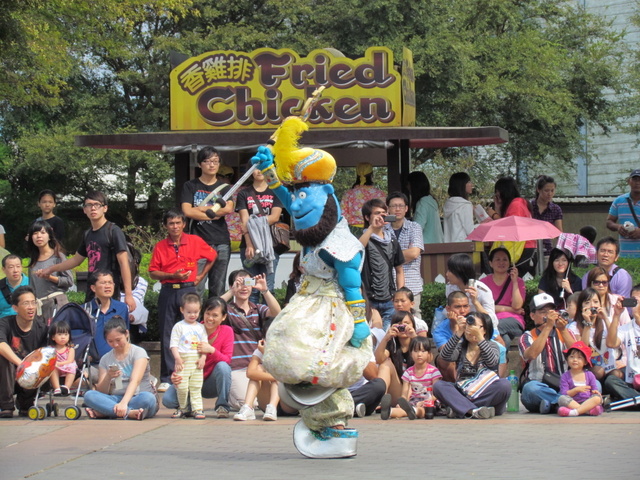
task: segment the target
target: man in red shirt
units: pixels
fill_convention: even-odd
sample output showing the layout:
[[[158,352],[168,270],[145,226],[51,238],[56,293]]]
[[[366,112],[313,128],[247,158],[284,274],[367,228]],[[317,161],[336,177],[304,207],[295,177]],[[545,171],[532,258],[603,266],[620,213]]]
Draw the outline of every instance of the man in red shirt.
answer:
[[[186,219],[181,210],[171,209],[163,215],[163,223],[168,231],[168,237],[155,245],[149,268],[149,274],[152,279],[159,280],[162,284],[158,302],[158,325],[161,342],[161,383],[157,391],[165,392],[169,385],[171,373],[174,369],[174,360],[169,348],[171,331],[173,326],[180,318],[180,307],[182,298],[186,293],[196,293],[196,285],[204,279],[211,268],[217,256],[216,251],[198,236],[185,233]],[[204,270],[198,275],[198,262],[201,258],[207,260]]]

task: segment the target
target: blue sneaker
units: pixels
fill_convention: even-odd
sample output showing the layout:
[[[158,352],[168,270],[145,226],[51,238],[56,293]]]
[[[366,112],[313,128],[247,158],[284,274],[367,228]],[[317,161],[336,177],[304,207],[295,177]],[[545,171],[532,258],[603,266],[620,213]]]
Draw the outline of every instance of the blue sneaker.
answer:
[[[541,401],[539,409],[541,414],[546,414],[550,413],[551,409],[551,405],[549,401],[543,399]]]

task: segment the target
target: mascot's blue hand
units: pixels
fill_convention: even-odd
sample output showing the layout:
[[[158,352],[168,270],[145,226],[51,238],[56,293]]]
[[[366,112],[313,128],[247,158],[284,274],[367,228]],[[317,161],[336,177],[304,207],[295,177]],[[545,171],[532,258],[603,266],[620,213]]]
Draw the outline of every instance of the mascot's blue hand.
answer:
[[[370,328],[366,322],[362,322],[354,325],[354,331],[352,336],[350,342],[354,347],[359,348],[364,340],[370,336]]]
[[[260,146],[256,154],[251,159],[252,164],[257,165],[260,170],[264,170],[272,166],[274,162],[274,158],[273,154],[270,149],[266,146]]]

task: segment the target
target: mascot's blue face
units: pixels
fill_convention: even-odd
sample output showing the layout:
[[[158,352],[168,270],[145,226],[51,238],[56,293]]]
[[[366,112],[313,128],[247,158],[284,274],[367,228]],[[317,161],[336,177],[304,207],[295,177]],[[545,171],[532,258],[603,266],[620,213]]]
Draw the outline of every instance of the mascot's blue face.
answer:
[[[296,230],[302,230],[317,225],[323,214],[325,205],[329,196],[334,194],[333,186],[329,184],[313,184],[296,190],[292,194],[292,202],[289,208],[294,220]]]

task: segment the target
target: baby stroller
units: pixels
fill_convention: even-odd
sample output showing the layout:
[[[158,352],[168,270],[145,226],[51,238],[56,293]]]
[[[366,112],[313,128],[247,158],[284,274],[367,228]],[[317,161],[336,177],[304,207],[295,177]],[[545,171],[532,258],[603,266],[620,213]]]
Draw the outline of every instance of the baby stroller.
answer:
[[[95,321],[80,305],[73,303],[67,303],[54,313],[51,320],[51,324],[64,320],[69,324],[71,331],[71,336],[76,352],[75,358],[80,374],[78,387],[74,397],[74,405],[65,408],[64,415],[68,420],[77,420],[81,415],[81,409],[77,406],[83,382],[87,383],[87,390],[91,387],[89,376],[89,352],[95,336]],[[38,394],[33,407],[28,410],[28,416],[33,420],[40,420],[47,416],[59,416],[59,407],[54,401],[52,392],[49,392],[49,400],[44,409],[38,406]]]

